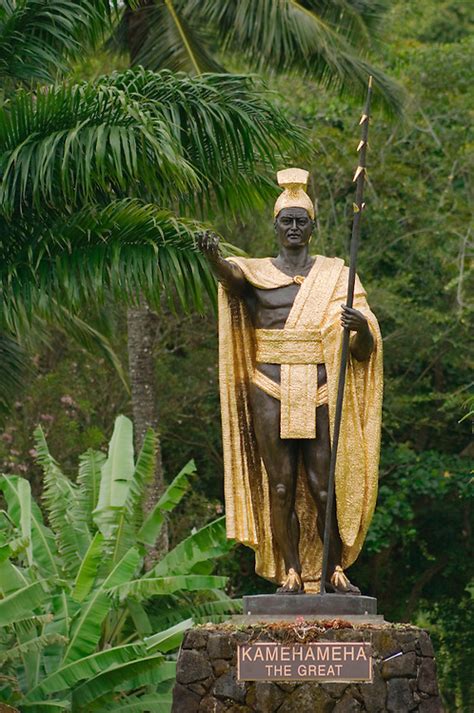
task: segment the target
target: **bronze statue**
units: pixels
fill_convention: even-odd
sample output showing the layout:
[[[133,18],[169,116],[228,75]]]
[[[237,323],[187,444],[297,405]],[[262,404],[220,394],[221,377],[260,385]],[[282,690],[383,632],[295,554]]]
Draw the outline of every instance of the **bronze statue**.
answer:
[[[275,230],[280,249],[276,258],[250,259],[220,257],[219,238],[209,231],[198,242],[219,282],[220,382],[225,472],[225,492],[228,535],[256,549],[256,572],[280,584],[279,593],[316,592],[320,588],[321,560],[340,347],[343,327],[352,331],[336,475],[336,503],[331,532],[327,587],[337,593],[360,594],[342,571],[358,556],[370,522],[376,500],[382,387],[382,362],[381,339],[377,321],[367,304],[364,290],[357,277],[353,309],[344,305],[348,270],[341,259],[309,255],[309,244],[314,227],[314,206],[305,191],[308,173],[297,168],[278,172],[279,184],[285,188],[275,206]]]

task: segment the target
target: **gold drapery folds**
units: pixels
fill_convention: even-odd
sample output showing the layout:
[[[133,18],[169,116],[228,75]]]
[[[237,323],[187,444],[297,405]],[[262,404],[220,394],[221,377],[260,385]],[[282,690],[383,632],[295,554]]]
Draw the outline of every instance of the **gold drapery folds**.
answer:
[[[285,577],[284,563],[271,533],[268,478],[259,453],[252,422],[249,391],[255,372],[257,349],[268,348],[268,336],[257,345],[256,335],[243,301],[219,286],[219,365],[225,477],[225,494],[227,535],[255,549],[257,574],[281,584]],[[336,473],[337,520],[343,544],[342,567],[347,568],[358,556],[374,511],[377,489],[382,397],[382,342],[377,320],[369,308],[364,290],[357,277],[353,305],[366,316],[375,342],[374,350],[368,361],[359,362],[350,356],[348,367]],[[348,270],[340,259],[316,256],[314,265],[299,291],[281,336],[289,328],[295,340],[300,340],[306,355],[302,356],[303,364],[281,364],[282,435],[285,428],[296,429],[284,437],[315,437],[315,404],[323,402],[317,394],[317,364],[308,363],[308,346],[300,331],[318,335],[317,346],[318,360],[322,354],[327,373],[327,400],[329,407],[331,438],[333,432],[342,332],[339,308],[346,298]],[[318,591],[323,548],[316,529],[316,507],[308,488],[302,463],[297,484],[296,509],[301,526],[300,553],[306,591]],[[294,280],[276,268],[270,258],[258,259],[228,258],[240,266],[249,282],[259,289],[271,289],[291,284]],[[294,394],[302,395],[303,406],[294,401]]]

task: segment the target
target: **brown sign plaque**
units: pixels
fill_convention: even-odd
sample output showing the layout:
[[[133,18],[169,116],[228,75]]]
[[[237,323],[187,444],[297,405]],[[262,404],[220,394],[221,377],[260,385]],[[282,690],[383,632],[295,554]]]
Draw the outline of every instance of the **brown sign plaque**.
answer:
[[[321,642],[305,644],[294,643],[286,645],[273,642],[257,642],[252,644],[238,646],[237,677],[239,681],[303,681],[314,680],[328,682],[355,681],[372,681],[372,668],[371,645],[364,642]]]

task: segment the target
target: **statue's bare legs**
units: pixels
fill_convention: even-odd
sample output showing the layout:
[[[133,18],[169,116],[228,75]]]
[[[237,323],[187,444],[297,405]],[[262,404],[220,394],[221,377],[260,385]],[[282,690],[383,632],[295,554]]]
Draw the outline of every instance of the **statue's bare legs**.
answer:
[[[301,565],[299,555],[299,544],[300,528],[295,509],[295,502],[298,462],[298,449],[297,442],[292,440],[281,440],[280,435],[280,403],[254,385],[251,385],[251,401],[254,425],[258,445],[269,479],[269,483],[272,532],[285,563],[286,572],[293,570],[297,576],[289,578],[287,591],[301,591]]]
[[[298,593],[304,590],[301,578],[301,565],[299,555],[299,524],[295,508],[295,500],[299,456],[301,452],[308,479],[308,487],[318,510],[317,529],[322,542],[324,536],[330,456],[329,410],[327,405],[318,406],[316,413],[317,439],[290,440],[280,438],[280,402],[252,384],[251,389],[251,403],[256,439],[269,479],[272,532],[284,561],[288,578],[278,592]],[[340,568],[341,563],[342,545],[334,509],[332,520],[329,565],[331,580],[326,587],[340,593],[361,593],[349,581]],[[324,383],[325,374],[320,373],[320,384]]]

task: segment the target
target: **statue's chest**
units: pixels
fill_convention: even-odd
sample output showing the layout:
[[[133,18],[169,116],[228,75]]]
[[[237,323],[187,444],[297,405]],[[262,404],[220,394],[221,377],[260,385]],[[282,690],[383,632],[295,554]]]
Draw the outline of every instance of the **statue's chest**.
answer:
[[[267,290],[255,288],[255,295],[257,304],[260,309],[268,310],[275,309],[281,310],[286,309],[290,311],[300,287],[297,283],[281,287]]]

